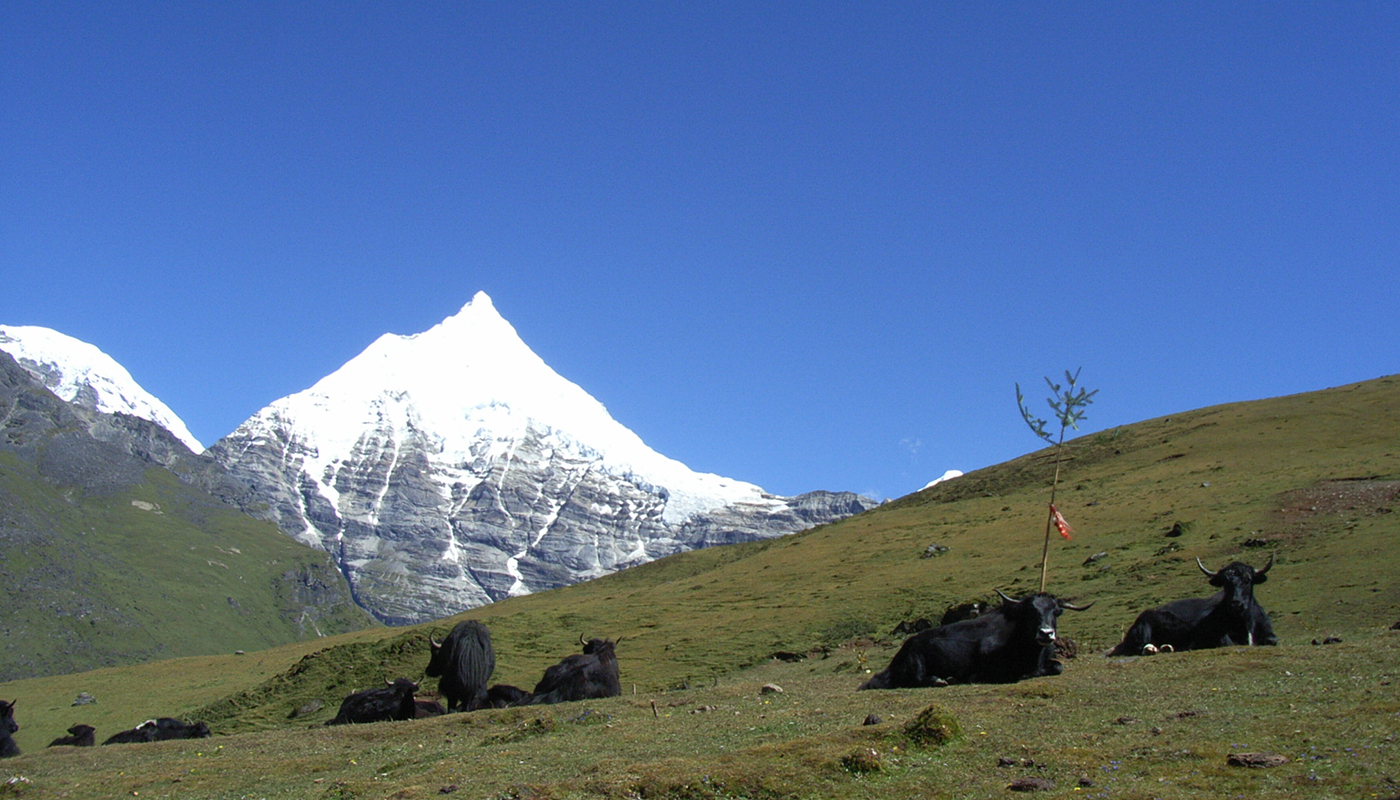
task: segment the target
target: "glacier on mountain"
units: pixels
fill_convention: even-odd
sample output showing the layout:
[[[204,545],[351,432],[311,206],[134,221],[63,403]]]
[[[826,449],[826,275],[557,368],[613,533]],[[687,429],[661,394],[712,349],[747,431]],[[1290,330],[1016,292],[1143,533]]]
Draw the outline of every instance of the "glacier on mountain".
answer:
[[[687,549],[781,535],[872,508],[876,501],[848,493],[815,492],[795,498],[776,497],[751,484],[693,470],[650,449],[583,389],[555,373],[527,346],[484,293],[478,293],[460,312],[421,334],[382,336],[351,361],[306,390],[271,403],[208,451],[270,504],[268,512],[289,535],[330,552],[346,575],[359,602],[383,621],[395,624],[437,618],[499,599],[572,583]]]
[[[141,387],[124,367],[96,346],[45,327],[0,325],[0,349],[9,353],[21,366],[61,399],[85,408],[106,413],[124,413],[154,422],[173,434],[195,454],[205,448],[190,432],[183,421],[164,403]]]

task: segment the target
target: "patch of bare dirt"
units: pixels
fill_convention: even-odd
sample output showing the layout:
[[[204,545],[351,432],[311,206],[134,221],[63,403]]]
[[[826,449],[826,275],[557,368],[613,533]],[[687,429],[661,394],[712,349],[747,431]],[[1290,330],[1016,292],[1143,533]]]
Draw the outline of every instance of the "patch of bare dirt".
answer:
[[[1342,515],[1350,517],[1366,517],[1392,513],[1400,501],[1400,481],[1387,481],[1363,478],[1328,481],[1306,489],[1285,493],[1281,498],[1280,521],[1296,523],[1304,522],[1321,515]]]
[[[1287,540],[1320,528],[1326,529],[1354,522],[1360,519],[1392,514],[1400,504],[1400,481],[1364,477],[1326,481],[1307,488],[1284,493],[1279,496],[1279,503],[1273,517],[1279,531],[1268,540]]]

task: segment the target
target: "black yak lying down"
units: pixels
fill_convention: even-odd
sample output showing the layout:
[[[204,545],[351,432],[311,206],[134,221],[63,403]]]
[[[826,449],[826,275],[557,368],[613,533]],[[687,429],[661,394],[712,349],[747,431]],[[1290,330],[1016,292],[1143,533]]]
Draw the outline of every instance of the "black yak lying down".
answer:
[[[1043,593],[1016,600],[998,591],[1004,601],[1002,605],[977,617],[922,631],[906,639],[888,667],[868,680],[859,689],[882,689],[937,686],[953,683],[1009,683],[1028,678],[1062,673],[1064,665],[1053,659],[1057,620],[1063,610],[1085,610],[1093,605],[1077,606]]]
[[[211,734],[208,724],[201,722],[188,724],[174,718],[165,717],[146,721],[132,729],[126,730],[113,735],[103,742],[103,745],[130,743],[140,743],[178,739],[208,738]]]
[[[1271,553],[1269,562],[1257,571],[1243,562],[1234,562],[1213,573],[1197,558],[1198,567],[1220,591],[1208,598],[1185,598],[1142,612],[1119,644],[1108,655],[1137,655],[1165,650],[1183,650],[1204,649],[1236,645],[1276,645],[1277,641],[1268,615],[1253,596],[1254,586],[1265,581],[1275,559]]]
[[[91,747],[95,745],[95,728],[85,724],[75,724],[68,729],[69,735],[57,738],[50,743],[48,747],[63,746]]]
[[[529,704],[549,704],[587,699],[621,696],[621,688],[618,664],[615,653],[615,642],[607,639],[593,639],[585,641],[580,635],[580,642],[584,648],[582,654],[570,655],[557,664],[548,668],[535,687]]]
[[[417,683],[406,678],[399,678],[391,682],[386,681],[386,686],[362,691],[349,695],[343,700],[336,717],[326,722],[325,725],[358,724],[390,720],[405,720],[417,718],[418,708],[413,694],[420,688]]]
[[[489,688],[487,699],[489,708],[503,708],[530,704],[532,694],[512,685],[504,684],[496,684]]]

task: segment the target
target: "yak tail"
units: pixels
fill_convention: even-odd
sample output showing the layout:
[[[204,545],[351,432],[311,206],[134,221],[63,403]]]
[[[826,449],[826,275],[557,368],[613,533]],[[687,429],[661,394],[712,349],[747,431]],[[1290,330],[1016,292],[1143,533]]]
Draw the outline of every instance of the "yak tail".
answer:
[[[495,667],[495,657],[489,631],[484,625],[477,625],[474,636],[464,636],[458,643],[457,662],[460,674],[471,684],[469,688],[476,694],[484,694]]]

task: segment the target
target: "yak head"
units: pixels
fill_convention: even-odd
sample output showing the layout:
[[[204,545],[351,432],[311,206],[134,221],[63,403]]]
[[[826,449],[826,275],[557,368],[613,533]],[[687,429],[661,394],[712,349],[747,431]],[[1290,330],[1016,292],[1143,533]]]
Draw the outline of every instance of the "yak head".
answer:
[[[430,634],[429,638],[430,652],[430,660],[425,670],[425,674],[430,677],[438,677],[442,676],[447,666],[447,657],[443,656],[444,642],[439,642]]]
[[[14,707],[17,700],[8,702],[0,701],[0,729],[10,734],[17,732],[20,728],[14,719]]]
[[[405,695],[412,697],[413,693],[417,692],[420,687],[418,683],[406,678],[398,678],[391,681],[387,679],[384,681],[387,687],[394,689],[396,694]]]
[[[594,638],[585,640],[581,633],[579,640],[584,655],[592,655],[596,654],[601,655],[606,651],[607,655],[613,656],[616,644],[622,641],[621,637],[615,641],[607,639]]]
[[[1198,566],[1208,578],[1211,585],[1221,589],[1225,593],[1222,602],[1237,611],[1242,611],[1254,604],[1253,593],[1254,585],[1265,582],[1268,572],[1274,563],[1274,554],[1271,553],[1268,563],[1258,571],[1243,562],[1233,562],[1218,571],[1211,571],[1197,558]]]
[[[1063,610],[1081,611],[1090,608],[1093,604],[1078,606],[1044,593],[1038,593],[1016,600],[998,590],[996,591],[1003,599],[1002,613],[1021,626],[1035,631],[1035,642],[1042,647],[1054,646],[1057,636],[1056,623]]]

